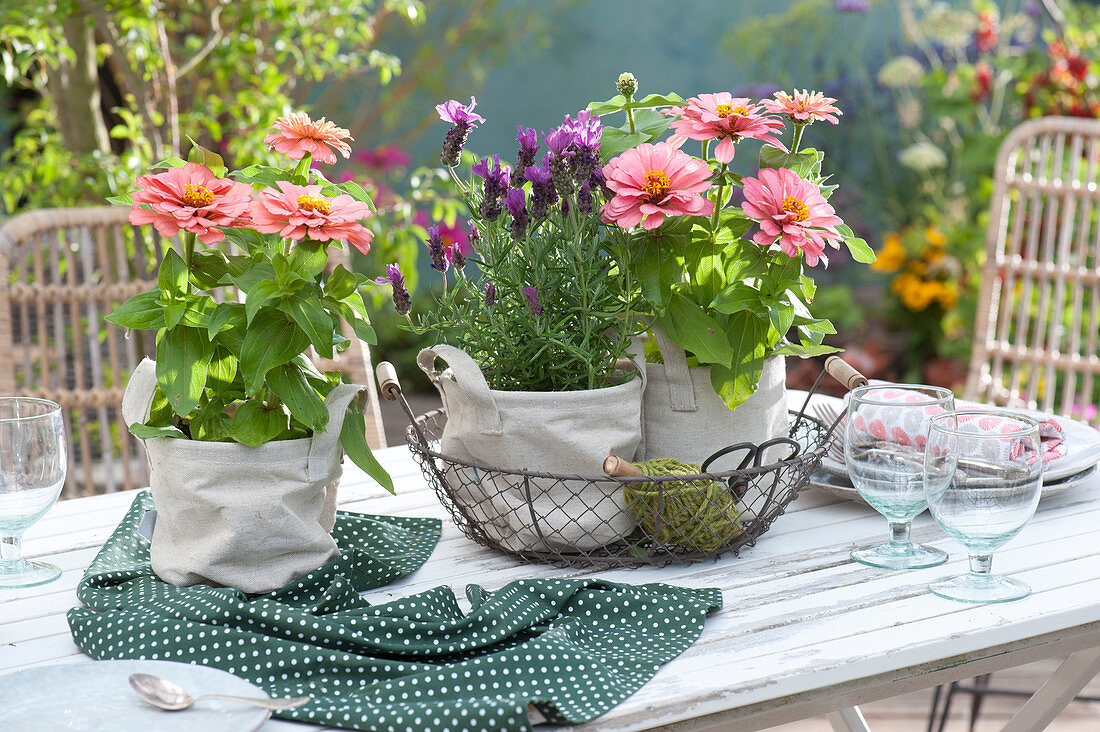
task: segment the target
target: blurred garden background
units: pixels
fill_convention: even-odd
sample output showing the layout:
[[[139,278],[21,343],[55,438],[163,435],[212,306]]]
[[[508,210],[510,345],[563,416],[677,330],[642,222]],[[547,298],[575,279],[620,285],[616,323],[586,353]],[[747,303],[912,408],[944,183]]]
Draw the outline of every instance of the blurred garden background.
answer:
[[[416,298],[430,298],[424,245],[427,225],[441,224],[446,240],[468,236],[459,203],[448,196],[439,168],[439,146],[448,128],[435,113],[436,102],[475,96],[486,123],[472,135],[467,151],[514,149],[516,125],[546,130],[561,122],[560,113],[611,97],[620,72],[633,72],[643,94],[675,90],[684,96],[719,90],[761,99],[779,89],[817,89],[838,100],[842,123],[820,141],[839,189],[831,200],[845,221],[880,252],[874,268],[854,267],[839,253],[819,276],[814,315],[833,319],[849,361],[870,375],[958,387],[965,376],[995,156],[1004,134],[1026,118],[1047,115],[1100,116],[1100,12],[1082,0],[959,0],[694,0],[672,3],[649,0],[232,0],[0,0],[0,217],[47,207],[99,204],[130,189],[135,178],[157,160],[186,154],[191,139],[222,154],[230,168],[270,158],[259,133],[285,112],[302,110],[352,130],[358,151],[336,174],[367,187],[378,204],[373,251],[355,259],[356,269],[373,277],[400,261]],[[406,330],[390,304],[390,287],[377,287],[372,318],[380,336],[376,358],[394,361],[412,388],[428,389],[413,363],[423,340]],[[818,366],[790,363],[790,381],[799,386],[817,374]]]

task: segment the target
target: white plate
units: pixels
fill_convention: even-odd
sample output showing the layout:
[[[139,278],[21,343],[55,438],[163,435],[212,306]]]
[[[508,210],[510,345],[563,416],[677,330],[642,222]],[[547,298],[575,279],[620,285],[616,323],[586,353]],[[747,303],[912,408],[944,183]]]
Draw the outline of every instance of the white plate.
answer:
[[[1086,424],[1063,416],[1056,416],[1065,433],[1066,455],[1044,465],[1044,484],[1064,479],[1076,475],[1100,462],[1100,432]],[[828,455],[822,459],[821,469],[839,477],[847,478],[848,474],[845,466]],[[815,395],[808,410],[809,415],[813,416],[812,405],[820,403],[842,411],[845,407],[845,401],[840,398],[824,395]],[[788,395],[789,408],[796,410],[800,409],[805,398],[805,392],[791,391]],[[1045,419],[1048,413],[1020,408],[1003,410]]]
[[[822,472],[811,476],[809,485],[838,497],[865,503],[864,499],[852,485],[846,476],[840,477],[827,473]],[[1079,473],[1063,479],[1043,484],[1041,492],[1040,501],[1078,486],[1094,477],[1098,470],[1095,465]]]
[[[235,703],[212,700],[199,702],[187,710],[174,712],[159,710],[144,702],[129,685],[128,676],[138,672],[156,675],[178,684],[193,696],[216,693],[267,698],[267,694],[249,682],[219,669],[166,661],[146,660],[110,660],[87,663],[60,664],[22,670],[0,677],[0,726],[5,730],[59,730],[93,732],[109,730],[113,732],[254,732],[270,717],[270,711]]]

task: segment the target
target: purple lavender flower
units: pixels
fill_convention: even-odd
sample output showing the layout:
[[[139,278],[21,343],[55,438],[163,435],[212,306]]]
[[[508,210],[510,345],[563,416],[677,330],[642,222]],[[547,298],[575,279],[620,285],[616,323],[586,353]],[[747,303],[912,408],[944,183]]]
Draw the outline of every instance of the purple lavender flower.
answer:
[[[525,171],[525,176],[532,185],[532,190],[530,214],[537,221],[546,217],[551,206],[557,202],[558,198],[548,160],[548,156],[544,156],[540,166],[529,166]]]
[[[570,158],[575,154],[571,148],[575,135],[572,129],[563,125],[544,137],[549,151],[547,156],[556,191],[563,199],[570,194],[573,188],[573,168]]]
[[[870,11],[871,7],[869,0],[835,0],[835,8],[838,12],[849,13],[866,13]]]
[[[533,129],[526,129],[521,126],[517,127],[518,132],[516,140],[519,144],[515,168],[515,184],[522,185],[525,169],[534,163],[536,154],[541,147],[537,142],[537,132]]]
[[[606,178],[603,172],[602,168],[597,167],[590,176],[589,181],[590,187],[598,187],[603,195],[605,201],[610,201],[614,196],[614,192],[609,189],[606,184]]]
[[[472,95],[469,106],[464,106],[456,100],[451,100],[436,106],[436,110],[442,120],[450,122],[454,125],[445,138],[441,153],[441,163],[448,167],[453,167],[459,163],[462,150],[465,144],[470,131],[475,127],[477,122],[484,123],[486,119],[472,112],[477,102]]]
[[[510,167],[500,164],[499,155],[494,155],[490,164],[490,158],[484,158],[477,164],[472,167],[472,172],[484,179],[483,198],[479,212],[482,218],[491,221],[495,220],[501,211],[501,202],[510,185]]]
[[[584,110],[578,113],[576,121],[567,115],[563,126],[570,126],[574,133],[574,137],[572,145],[574,173],[577,184],[582,184],[588,179],[590,174],[599,164],[600,160],[599,155],[600,143],[602,135],[602,126],[599,116],[588,111]]]
[[[467,260],[466,256],[462,250],[460,243],[456,241],[446,246],[445,251],[446,258],[452,267],[456,270],[460,271],[465,267]]]
[[[428,228],[428,237],[427,246],[429,253],[431,262],[430,267],[444,274],[448,267],[448,259],[444,250],[444,246],[440,233],[440,228],[437,224]]]
[[[538,291],[536,287],[525,287],[522,291],[528,302],[529,309],[532,316],[537,318],[543,316],[545,311],[540,302]]]
[[[455,124],[467,124],[471,126],[477,126],[473,123],[484,123],[485,119],[472,111],[476,106],[476,99],[471,95],[469,106],[465,106],[456,100],[449,100],[442,104],[436,105],[436,110],[442,120]]]
[[[575,133],[571,125],[568,126],[563,124],[548,134],[544,134],[544,138],[546,143],[551,157],[568,157],[570,147],[574,141]]]
[[[511,230],[510,230],[513,240],[520,240],[525,236],[529,221],[529,217],[526,205],[526,192],[522,189],[511,189],[507,192],[505,204],[512,217]]]
[[[469,219],[467,223],[470,229],[469,240],[469,244],[471,252],[476,250],[477,245],[481,242],[481,232],[473,220]]]
[[[406,286],[404,276],[398,264],[394,263],[386,266],[387,276],[375,278],[374,282],[380,285],[389,283],[392,287],[392,298],[396,312],[402,316],[411,311],[411,298]]]
[[[497,289],[494,283],[486,283],[484,290],[484,303],[487,307],[491,307],[495,302]]]
[[[593,199],[589,182],[585,181],[578,189],[576,196],[578,211],[583,215],[587,215],[591,213],[593,209]]]

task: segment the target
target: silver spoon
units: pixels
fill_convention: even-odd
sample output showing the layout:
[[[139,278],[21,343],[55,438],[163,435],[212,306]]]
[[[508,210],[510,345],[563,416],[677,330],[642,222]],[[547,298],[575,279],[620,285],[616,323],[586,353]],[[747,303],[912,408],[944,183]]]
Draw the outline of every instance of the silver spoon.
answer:
[[[165,710],[176,711],[188,708],[198,701],[206,699],[214,699],[241,703],[276,711],[294,709],[310,701],[312,697],[301,697],[277,699],[252,698],[218,694],[208,694],[194,698],[178,685],[170,681],[148,674],[136,673],[129,676],[130,684],[140,697],[150,704]]]

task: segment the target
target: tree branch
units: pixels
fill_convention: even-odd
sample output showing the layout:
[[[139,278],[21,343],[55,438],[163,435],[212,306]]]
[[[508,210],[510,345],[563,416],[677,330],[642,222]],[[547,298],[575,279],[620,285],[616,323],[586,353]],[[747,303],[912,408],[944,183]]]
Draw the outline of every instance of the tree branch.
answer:
[[[176,72],[176,80],[181,79],[189,73],[211,53],[224,36],[223,30],[220,24],[220,16],[223,8],[228,0],[223,0],[213,8],[210,18],[210,23],[212,30],[212,34],[193,56],[182,66]]]
[[[176,67],[172,58],[168,35],[162,17],[158,14],[156,22],[158,37],[165,66],[165,74],[167,90],[168,116],[166,121],[171,143],[171,156],[180,156],[181,146],[179,123],[179,112],[176,81],[177,77]]]

